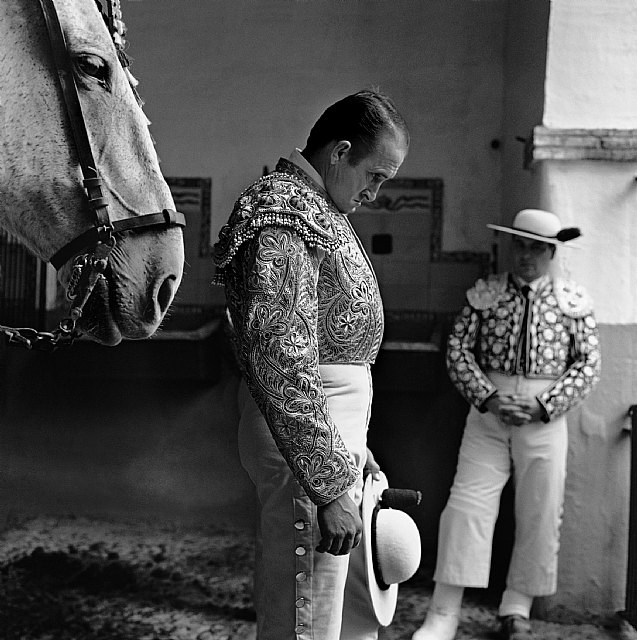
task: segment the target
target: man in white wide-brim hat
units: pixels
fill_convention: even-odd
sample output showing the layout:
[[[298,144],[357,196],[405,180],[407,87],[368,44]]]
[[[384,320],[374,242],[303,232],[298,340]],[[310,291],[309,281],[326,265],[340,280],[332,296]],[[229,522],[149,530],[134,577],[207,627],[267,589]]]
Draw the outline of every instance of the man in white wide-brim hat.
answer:
[[[467,303],[456,319],[448,340],[447,367],[452,382],[471,405],[459,454],[458,467],[447,505],[441,515],[434,593],[425,622],[413,636],[413,640],[451,640],[455,637],[464,588],[488,586],[492,540],[502,489],[512,474],[515,488],[515,539],[506,585],[498,613],[501,639],[508,640],[529,640],[534,638],[529,620],[533,597],[554,594],[557,586],[557,557],[567,458],[567,427],[565,414],[589,394],[600,377],[599,338],[590,298],[579,284],[550,275],[556,248],[581,235],[578,228],[563,229],[556,214],[538,209],[524,209],[517,214],[511,227],[492,225],[488,227],[512,235],[512,270],[479,280],[467,293]]]

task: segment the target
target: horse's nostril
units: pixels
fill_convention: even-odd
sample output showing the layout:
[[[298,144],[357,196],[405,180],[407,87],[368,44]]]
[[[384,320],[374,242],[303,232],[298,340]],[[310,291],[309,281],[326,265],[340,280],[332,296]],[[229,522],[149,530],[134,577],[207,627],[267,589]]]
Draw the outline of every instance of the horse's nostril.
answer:
[[[157,292],[157,301],[161,314],[164,314],[168,308],[172,300],[174,293],[176,278],[171,275],[164,279]]]

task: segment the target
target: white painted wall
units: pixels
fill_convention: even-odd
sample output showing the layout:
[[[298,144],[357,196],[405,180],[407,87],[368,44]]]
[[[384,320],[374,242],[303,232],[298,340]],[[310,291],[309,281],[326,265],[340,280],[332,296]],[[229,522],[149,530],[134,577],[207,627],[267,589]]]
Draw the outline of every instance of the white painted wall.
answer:
[[[600,330],[602,357],[602,377],[598,386],[586,402],[568,415],[569,437],[568,466],[560,550],[557,594],[545,602],[548,613],[553,609],[558,617],[563,609],[601,613],[612,613],[625,609],[625,592],[628,550],[628,530],[630,487],[630,458],[631,434],[625,429],[631,425],[626,409],[637,401],[635,395],[637,376],[637,327],[633,325],[601,325]]]
[[[555,128],[637,128],[637,14],[637,4],[632,0],[552,0],[551,25],[548,46],[548,61],[546,79],[546,106],[544,116],[544,126]]]
[[[637,323],[637,298],[634,293],[637,283],[637,221],[635,214],[637,210],[637,163],[585,162],[548,161],[543,163],[543,191],[542,204],[560,216],[564,226],[579,226],[584,234],[576,243],[579,249],[562,248],[557,252],[573,278],[585,285],[595,301],[596,315],[599,322],[612,325]]]
[[[552,0],[546,74],[544,125],[553,128],[628,129],[637,128],[637,4],[632,0]],[[634,213],[637,207],[637,162],[573,162],[549,161],[543,167],[543,204],[558,214],[565,224],[582,227],[581,251],[563,251],[574,276],[584,281],[594,297],[599,321],[603,323],[620,324],[637,322],[637,302],[633,293],[637,276],[637,253],[634,249],[637,238],[637,223]]]
[[[634,294],[637,281],[637,261],[634,248],[637,237],[637,187],[635,162],[545,160],[535,164],[532,172],[540,187],[540,205],[558,214],[565,226],[580,226],[584,235],[577,243],[581,249],[558,249],[567,271],[591,292],[600,325],[602,357],[602,380],[587,402],[569,416],[569,455],[560,562],[558,593],[547,602],[548,609],[554,606],[609,613],[624,608],[627,555],[630,473],[630,438],[627,431],[629,406],[637,401],[637,305]],[[559,129],[637,129],[637,4],[631,0],[551,0],[543,125]]]

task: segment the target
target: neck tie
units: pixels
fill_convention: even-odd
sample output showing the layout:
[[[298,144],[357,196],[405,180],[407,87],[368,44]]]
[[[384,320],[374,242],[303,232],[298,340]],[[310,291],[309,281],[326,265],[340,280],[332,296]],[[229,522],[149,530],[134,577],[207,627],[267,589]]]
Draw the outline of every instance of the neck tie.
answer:
[[[529,321],[530,309],[532,302],[530,298],[531,288],[528,284],[522,287],[521,291],[525,299],[525,304],[523,317],[521,327],[521,337],[520,356],[519,360],[521,369],[523,374],[526,373],[527,361],[527,342],[529,330]]]

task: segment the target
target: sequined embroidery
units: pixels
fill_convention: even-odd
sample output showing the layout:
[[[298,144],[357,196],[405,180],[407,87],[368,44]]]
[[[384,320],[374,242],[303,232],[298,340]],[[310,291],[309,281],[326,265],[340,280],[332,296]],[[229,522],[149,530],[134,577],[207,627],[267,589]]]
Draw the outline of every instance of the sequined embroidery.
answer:
[[[382,303],[373,271],[350,225],[309,179],[279,171],[284,164],[240,196],[218,244],[216,262],[226,289],[227,304],[235,331],[233,337],[239,361],[250,390],[266,420],[278,447],[299,482],[315,504],[324,504],[344,493],[356,482],[359,473],[330,416],[319,373],[319,363],[372,363],[378,353],[383,331]],[[263,203],[262,184],[277,203],[278,213],[269,218],[264,212],[273,206],[270,199]],[[303,215],[287,215],[291,210],[286,202],[295,197],[295,211],[303,211]]]
[[[587,396],[599,379],[600,367],[599,338],[590,300],[583,288],[573,283],[565,283],[574,292],[570,299],[576,303],[570,305],[565,302],[564,281],[554,282],[547,278],[530,300],[529,338],[525,355],[520,353],[522,323],[525,301],[519,289],[507,274],[501,274],[486,281],[479,281],[467,294],[468,304],[457,317],[448,340],[447,365],[451,380],[469,402],[480,408],[496,390],[486,375],[490,370],[509,375],[524,375],[531,378],[544,378],[554,380],[538,398],[551,419],[561,415]]]
[[[244,191],[236,202],[227,224],[222,227],[218,241],[215,245],[215,263],[217,268],[214,283],[223,285],[225,270],[242,244],[254,238],[264,226],[284,226],[292,229],[311,247],[317,246],[329,253],[344,245],[346,241],[339,233],[340,226],[335,225],[338,214],[328,200],[325,192],[319,191],[317,186],[307,178],[308,182],[302,181],[299,173],[292,174],[281,170],[287,166],[280,161],[276,171],[261,178]]]

